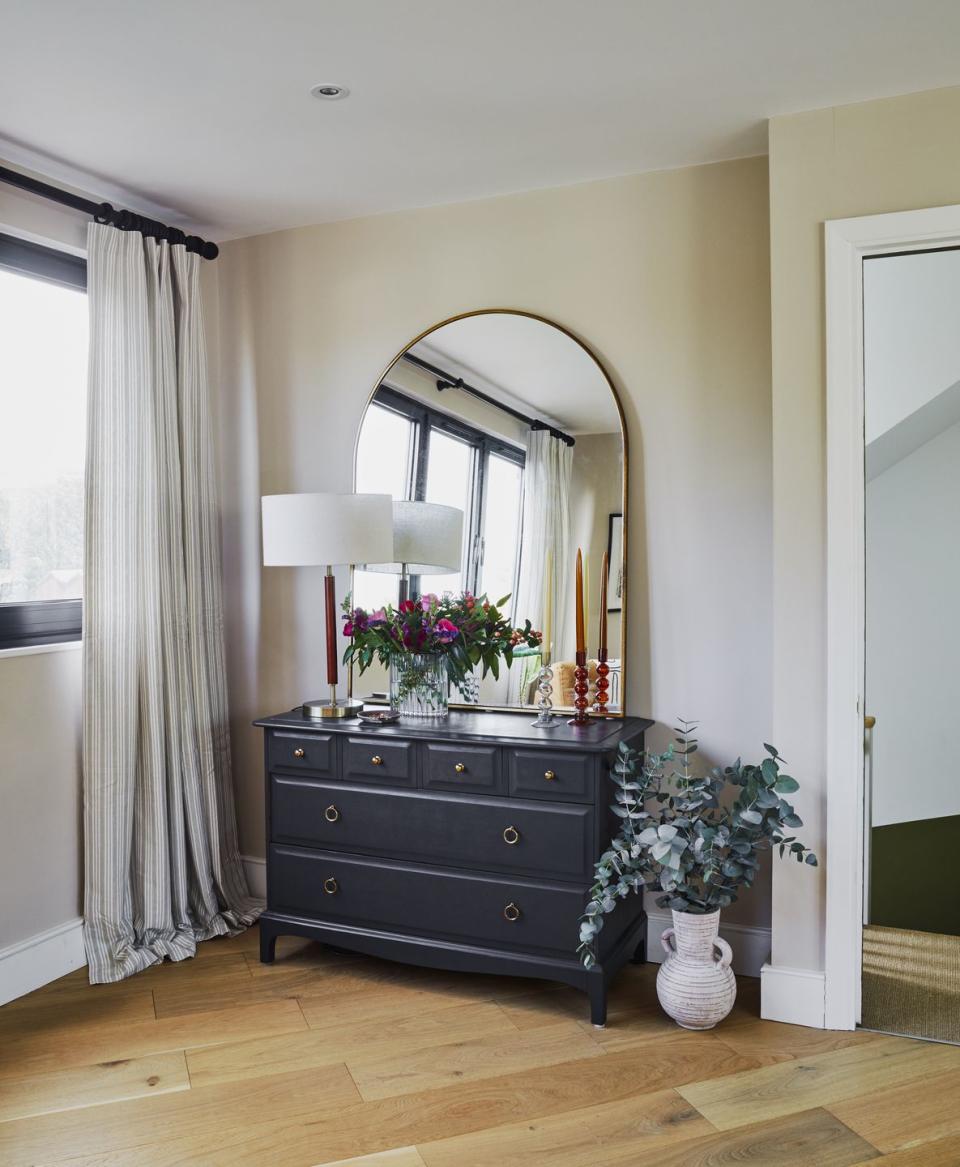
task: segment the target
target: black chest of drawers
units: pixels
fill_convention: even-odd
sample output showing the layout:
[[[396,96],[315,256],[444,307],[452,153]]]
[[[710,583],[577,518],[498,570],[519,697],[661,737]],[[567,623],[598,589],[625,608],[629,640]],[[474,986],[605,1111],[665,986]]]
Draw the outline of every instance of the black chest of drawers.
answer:
[[[639,896],[620,903],[600,935],[599,963],[585,971],[577,957],[578,923],[591,887],[594,863],[606,847],[616,824],[608,810],[613,790],[607,778],[621,740],[640,750],[649,720],[594,720],[588,727],[536,730],[522,715],[456,711],[443,721],[367,728],[355,722],[327,724],[306,718],[298,710],[255,722],[265,730],[267,858],[267,908],[260,920],[261,961],[272,962],[277,935],[295,934],[380,957],[437,968],[537,977],[567,983],[588,992],[593,1023],[604,1024],[608,981],[628,960],[643,959],[645,917]]]

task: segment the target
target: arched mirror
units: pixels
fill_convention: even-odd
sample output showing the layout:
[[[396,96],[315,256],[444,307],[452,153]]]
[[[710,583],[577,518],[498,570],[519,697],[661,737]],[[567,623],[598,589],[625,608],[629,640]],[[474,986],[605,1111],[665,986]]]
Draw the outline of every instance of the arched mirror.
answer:
[[[391,364],[371,394],[356,443],[355,490],[393,495],[395,506],[395,563],[356,567],[352,584],[353,604],[371,610],[427,594],[467,592],[494,601],[510,596],[503,607],[516,627],[529,623],[543,635],[539,647],[521,643],[497,676],[476,671],[450,693],[451,705],[532,711],[537,705],[540,668],[551,664],[554,709],[572,709],[576,646],[575,565],[578,550],[582,553],[585,645],[588,671],[588,709],[596,706],[598,666],[604,647],[608,665],[606,713],[624,714],[626,491],[626,442],[620,405],[607,373],[587,347],[557,325],[525,313],[494,310],[468,314],[442,323],[418,338]],[[376,703],[388,694],[387,670],[375,662],[361,674],[352,672],[352,695]]]

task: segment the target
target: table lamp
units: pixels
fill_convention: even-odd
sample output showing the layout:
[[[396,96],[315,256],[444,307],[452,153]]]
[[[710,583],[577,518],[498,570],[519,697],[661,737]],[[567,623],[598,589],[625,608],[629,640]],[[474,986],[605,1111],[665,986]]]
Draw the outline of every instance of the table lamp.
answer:
[[[326,566],[325,594],[328,699],[307,701],[303,705],[303,715],[316,718],[340,718],[356,716],[363,704],[337,696],[338,668],[338,627],[333,569],[334,565],[351,565],[381,558],[392,551],[393,536],[391,499],[389,495],[363,494],[304,493],[262,496],[263,560],[265,566]]]
[[[364,563],[364,569],[370,571],[400,575],[399,601],[408,599],[409,577],[413,575],[455,573],[461,569],[463,526],[463,510],[449,506],[419,501],[393,501],[393,553],[391,562]]]

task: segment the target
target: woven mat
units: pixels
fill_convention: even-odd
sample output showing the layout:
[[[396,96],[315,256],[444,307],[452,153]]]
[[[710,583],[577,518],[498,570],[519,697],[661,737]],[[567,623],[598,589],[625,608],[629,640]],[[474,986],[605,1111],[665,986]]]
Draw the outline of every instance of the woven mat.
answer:
[[[951,1042],[960,1043],[960,937],[867,925],[863,933],[862,1024],[866,1028]]]

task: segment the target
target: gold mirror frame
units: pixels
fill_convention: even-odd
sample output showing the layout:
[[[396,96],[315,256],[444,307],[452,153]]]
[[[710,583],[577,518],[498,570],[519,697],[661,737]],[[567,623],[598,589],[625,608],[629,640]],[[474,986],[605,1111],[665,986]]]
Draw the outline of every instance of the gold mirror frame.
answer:
[[[382,370],[367,398],[361,418],[360,427],[377,391],[390,371],[406,352],[438,330],[452,323],[469,318],[490,315],[507,315],[524,317],[547,325],[562,333],[575,343],[590,357],[601,373],[614,400],[620,421],[623,447],[623,474],[621,508],[623,518],[622,533],[622,577],[621,644],[620,710],[606,713],[604,717],[610,719],[623,719],[626,715],[627,677],[626,660],[627,651],[629,579],[628,562],[629,532],[628,511],[629,455],[628,434],[622,402],[611,377],[602,361],[590,346],[567,327],[547,317],[526,310],[497,307],[472,310],[451,316],[424,330],[402,347]],[[488,705],[451,702],[449,706],[453,710],[500,712],[530,716],[536,706]],[[354,448],[354,483],[355,487],[360,431],[358,426]],[[348,671],[348,695],[353,695],[353,665],[351,661]],[[350,570],[350,592],[353,593],[353,566]]]

